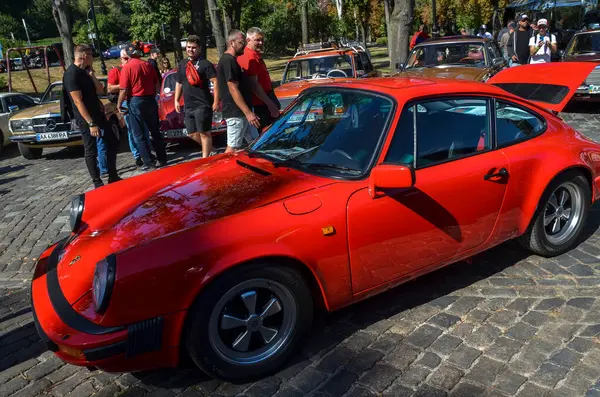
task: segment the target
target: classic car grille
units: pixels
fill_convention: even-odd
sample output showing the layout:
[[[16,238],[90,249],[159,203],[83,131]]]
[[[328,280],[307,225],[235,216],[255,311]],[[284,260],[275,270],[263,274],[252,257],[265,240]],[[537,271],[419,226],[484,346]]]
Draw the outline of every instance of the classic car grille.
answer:
[[[37,118],[33,119],[33,128],[36,133],[52,132],[69,131],[71,128],[71,123],[69,122],[65,123],[62,121],[60,116],[52,116],[54,117],[42,118]]]
[[[596,67],[588,76],[585,81],[587,85],[600,85],[600,68]]]

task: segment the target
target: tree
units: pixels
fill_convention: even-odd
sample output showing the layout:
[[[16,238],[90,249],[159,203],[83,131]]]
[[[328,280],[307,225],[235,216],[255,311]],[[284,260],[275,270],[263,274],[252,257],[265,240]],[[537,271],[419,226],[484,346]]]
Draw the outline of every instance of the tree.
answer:
[[[206,51],[207,53],[205,42],[206,44],[206,16],[205,12],[206,4],[205,0],[190,0],[191,17],[193,30],[196,35],[200,38],[201,46],[201,56],[206,59]]]
[[[410,30],[412,23],[413,12],[412,0],[384,0],[387,4],[390,19],[389,28],[388,46],[390,61],[390,70],[394,72],[398,71],[397,64],[405,61],[409,51],[409,40]]]
[[[308,0],[303,0],[301,6],[301,16],[302,22],[301,20],[302,28],[302,43],[306,45],[309,41],[308,17]]]
[[[69,0],[52,0],[52,13],[62,41],[64,61],[67,67],[73,63],[73,52],[74,52],[72,36],[72,27],[70,15]]]
[[[216,44],[219,56],[219,58],[223,55],[226,49],[226,36],[224,32],[223,25],[223,21],[221,17],[222,14],[220,9],[217,6],[216,0],[207,0],[209,15],[211,22],[213,36],[215,37]]]

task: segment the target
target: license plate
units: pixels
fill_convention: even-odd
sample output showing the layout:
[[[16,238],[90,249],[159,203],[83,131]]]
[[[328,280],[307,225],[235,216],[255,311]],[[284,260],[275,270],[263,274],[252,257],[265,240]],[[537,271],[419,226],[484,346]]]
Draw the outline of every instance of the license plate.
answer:
[[[588,92],[591,94],[600,93],[600,85],[590,85],[588,88]]]
[[[36,139],[38,142],[43,141],[64,140],[68,139],[68,133],[66,132],[51,132],[47,133],[40,133],[36,134]]]
[[[187,136],[187,131],[184,129],[180,130],[170,130],[166,132],[166,136],[170,138],[174,138]]]

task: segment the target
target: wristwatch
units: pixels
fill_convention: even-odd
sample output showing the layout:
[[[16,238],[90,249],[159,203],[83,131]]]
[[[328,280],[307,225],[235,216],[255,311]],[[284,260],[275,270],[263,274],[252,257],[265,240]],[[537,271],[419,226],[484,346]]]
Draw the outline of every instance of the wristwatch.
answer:
[[[96,123],[93,121],[91,122],[89,122],[88,125],[90,128],[95,127],[96,127]]]

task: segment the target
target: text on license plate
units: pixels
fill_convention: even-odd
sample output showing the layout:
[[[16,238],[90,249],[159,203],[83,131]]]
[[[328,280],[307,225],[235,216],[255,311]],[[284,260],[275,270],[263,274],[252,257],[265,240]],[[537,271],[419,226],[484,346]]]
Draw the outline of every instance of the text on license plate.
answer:
[[[36,134],[36,137],[37,141],[45,141],[60,140],[64,140],[68,139],[68,133],[66,132],[50,132],[48,133],[40,133]]]
[[[600,93],[600,85],[591,85],[588,87],[588,91],[590,94],[595,93]]]
[[[187,132],[185,128],[181,130],[171,130],[167,132],[167,136],[170,137],[180,137],[187,136]]]

